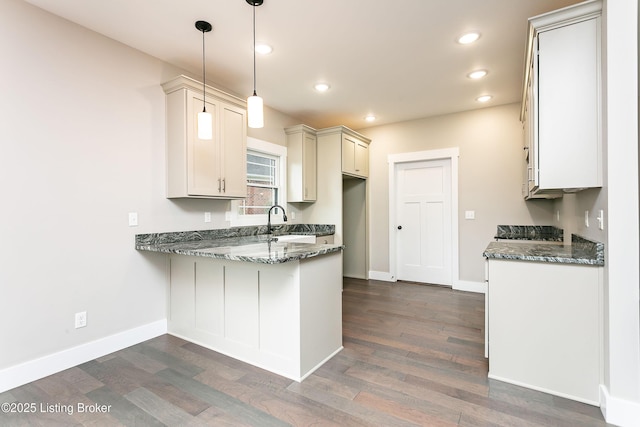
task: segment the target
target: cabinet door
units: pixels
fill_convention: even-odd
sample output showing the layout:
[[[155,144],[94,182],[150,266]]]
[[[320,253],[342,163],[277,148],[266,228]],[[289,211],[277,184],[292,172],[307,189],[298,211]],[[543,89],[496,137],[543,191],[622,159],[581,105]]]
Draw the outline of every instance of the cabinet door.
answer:
[[[303,187],[304,192],[303,197],[305,201],[315,201],[317,197],[317,181],[317,162],[316,158],[317,148],[317,139],[315,135],[304,132],[303,137]]]
[[[228,105],[222,104],[220,110],[220,122],[221,145],[220,154],[221,170],[220,177],[221,181],[220,192],[221,196],[232,198],[245,198],[247,193],[246,182],[246,119],[245,110]]]
[[[354,163],[355,169],[355,174],[365,177],[369,176],[368,175],[368,145],[362,142],[357,141],[354,148],[355,150],[355,159]]]
[[[343,136],[342,141],[342,169],[343,173],[355,174],[355,151],[356,141],[348,136]]]
[[[196,114],[203,109],[203,97],[188,90],[187,117],[194,118],[188,122],[187,139],[187,190],[189,196],[219,196],[221,173],[219,166],[220,151],[219,146],[219,134],[214,127],[213,137],[210,141],[198,139]],[[212,115],[212,120],[215,126],[218,120],[218,104],[207,100],[206,107],[207,111]]]
[[[598,26],[599,20],[595,18],[540,33],[538,37],[538,88],[539,136],[538,151],[540,188],[557,188],[568,189],[601,186],[599,121],[600,109],[599,89]]]

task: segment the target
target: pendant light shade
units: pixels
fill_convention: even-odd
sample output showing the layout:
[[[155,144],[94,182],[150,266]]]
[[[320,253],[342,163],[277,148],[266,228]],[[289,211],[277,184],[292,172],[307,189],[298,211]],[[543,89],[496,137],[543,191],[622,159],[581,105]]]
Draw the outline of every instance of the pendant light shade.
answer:
[[[253,72],[254,82],[253,95],[248,97],[247,102],[248,127],[253,128],[261,128],[264,126],[263,101],[261,97],[257,96],[256,89],[256,39],[255,34],[256,30],[255,19],[255,7],[263,4],[263,0],[246,0],[248,4],[253,5]]]
[[[203,111],[198,113],[197,118],[197,125],[198,139],[207,140],[211,140],[213,137],[213,128],[212,117],[211,113],[206,112],[206,109],[203,109]]]
[[[202,58],[203,72],[203,111],[197,114],[197,134],[199,139],[210,140],[213,138],[213,122],[212,115],[206,111],[206,88],[205,57],[205,32],[210,32],[212,28],[211,24],[205,21],[197,21],[195,24],[196,29],[202,32],[202,52],[203,60]]]
[[[264,126],[263,105],[263,99],[255,94],[247,98],[248,118],[248,126],[251,128],[261,128]]]

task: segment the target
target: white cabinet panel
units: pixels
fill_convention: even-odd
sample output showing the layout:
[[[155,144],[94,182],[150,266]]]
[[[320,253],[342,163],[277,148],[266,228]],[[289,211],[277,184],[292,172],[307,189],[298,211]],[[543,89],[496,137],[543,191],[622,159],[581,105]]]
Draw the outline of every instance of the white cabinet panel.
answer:
[[[195,309],[195,327],[200,330],[215,335],[220,336],[224,336],[224,268],[221,264],[215,263],[200,262],[195,265],[195,293],[194,297]]]
[[[246,268],[244,264],[235,263],[226,266],[225,279],[224,311],[225,323],[225,335],[226,339],[252,347],[258,347],[259,339],[259,316],[258,271],[252,268]]]
[[[172,258],[170,262],[170,268],[171,276],[170,289],[171,297],[174,302],[170,307],[169,317],[171,322],[180,327],[193,327],[194,321],[194,294],[195,290],[194,285],[194,277],[195,261],[185,258]]]
[[[317,141],[316,130],[306,125],[298,125],[293,127],[287,128],[285,130],[287,142],[287,179],[288,183],[287,188],[288,193],[287,198],[287,202],[314,202],[317,198]]]
[[[538,37],[538,92],[539,131],[538,136],[538,161],[539,187],[544,188],[555,188],[568,189],[601,186],[600,111],[599,83],[598,30],[599,22],[596,18],[540,33]]]
[[[564,264],[489,259],[488,264],[488,295],[489,377],[528,387],[592,404],[598,404],[602,362],[602,315],[601,311],[602,267]]]

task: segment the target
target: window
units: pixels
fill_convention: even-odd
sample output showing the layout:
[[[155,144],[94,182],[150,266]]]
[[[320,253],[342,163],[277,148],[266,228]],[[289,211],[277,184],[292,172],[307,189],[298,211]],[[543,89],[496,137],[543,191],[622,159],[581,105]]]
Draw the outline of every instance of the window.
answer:
[[[249,137],[247,137],[247,199],[234,201],[230,204],[232,209],[231,220],[231,225],[259,225],[266,224],[268,209],[275,204],[286,206],[286,147]],[[277,223],[281,221],[281,215],[272,215],[272,222]]]
[[[245,215],[266,214],[269,208],[274,205],[279,203],[279,184],[278,157],[267,154],[254,151],[248,149],[247,156],[247,197],[240,203],[238,215]]]

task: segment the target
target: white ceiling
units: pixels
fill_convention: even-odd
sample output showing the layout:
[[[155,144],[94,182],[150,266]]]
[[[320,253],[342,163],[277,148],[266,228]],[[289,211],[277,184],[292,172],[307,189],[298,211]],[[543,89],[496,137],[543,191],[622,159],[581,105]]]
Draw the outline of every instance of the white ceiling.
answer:
[[[527,18],[580,1],[573,0],[266,0],[256,10],[256,39],[273,45],[274,51],[270,55],[257,58],[257,91],[267,105],[317,128],[343,124],[354,129],[520,101]],[[253,85],[252,26],[252,7],[244,0],[25,0],[32,4],[188,71],[199,79],[202,73],[202,33],[193,27],[196,20],[205,20],[213,24],[213,31],[206,34],[207,82],[242,97],[250,96]],[[483,36],[473,45],[461,45],[454,42],[457,36],[469,30],[479,30]],[[489,70],[488,76],[479,81],[471,81],[465,75],[478,67]],[[331,84],[331,90],[320,95],[313,88],[314,83],[321,80]],[[480,104],[474,99],[481,94],[490,94],[494,97],[488,104]],[[363,119],[367,113],[374,113],[379,120],[369,125]]]

